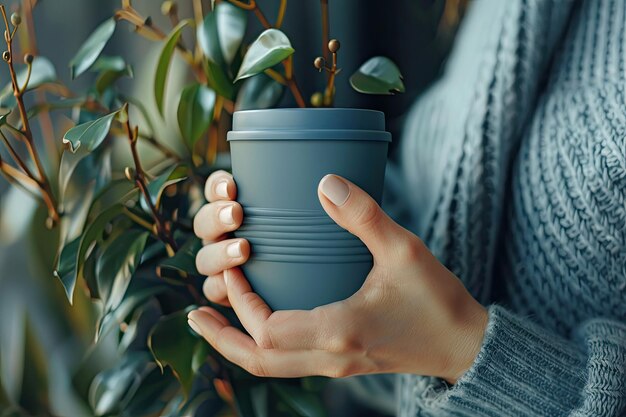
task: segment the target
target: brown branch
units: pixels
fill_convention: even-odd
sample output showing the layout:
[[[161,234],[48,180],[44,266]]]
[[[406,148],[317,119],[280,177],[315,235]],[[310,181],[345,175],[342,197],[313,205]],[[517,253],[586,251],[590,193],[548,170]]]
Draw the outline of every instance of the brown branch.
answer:
[[[129,141],[135,169],[134,181],[140,190],[149,208],[156,225],[156,231],[159,239],[163,241],[168,251],[172,255],[177,250],[177,246],[171,235],[171,231],[153,203],[150,195],[148,191],[146,182],[145,175],[137,150],[138,129],[131,127],[127,110],[125,108],[126,116],[125,126]]]
[[[254,0],[250,0],[250,2],[248,3],[243,2],[239,0],[228,0],[229,2],[238,7],[242,8],[242,9],[251,11],[257,8],[256,1]]]
[[[29,178],[34,178],[33,174],[26,164],[15,150],[8,139],[0,129],[0,134],[10,154],[13,159]]]
[[[274,24],[275,28],[279,29],[282,25],[284,18],[286,10],[287,2],[287,0],[281,0],[281,2],[279,8],[278,14],[275,25]]]
[[[22,124],[20,131],[23,135],[25,139],[24,141],[30,156],[34,163],[38,173],[39,178],[31,177],[39,186],[42,192],[42,196],[48,209],[49,218],[51,219],[52,224],[56,224],[60,219],[56,201],[52,193],[50,184],[35,146],[26,110],[23,99],[24,92],[18,84],[15,70],[13,64],[13,48],[8,19],[4,5],[0,5],[0,9],[6,28],[4,35],[7,46],[6,59],[9,69],[13,91],[17,104]]]
[[[330,30],[329,25],[329,21],[328,0],[320,0],[321,10],[322,35],[322,50],[324,61],[326,62],[328,61],[329,51],[328,47],[329,39],[329,34]]]

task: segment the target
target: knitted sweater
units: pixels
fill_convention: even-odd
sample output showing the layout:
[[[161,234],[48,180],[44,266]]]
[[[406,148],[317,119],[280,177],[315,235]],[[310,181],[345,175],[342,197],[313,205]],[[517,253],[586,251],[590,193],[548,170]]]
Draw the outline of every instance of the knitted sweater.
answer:
[[[399,375],[399,416],[626,416],[626,0],[475,0],[470,6],[443,76],[416,104],[409,115],[402,143],[402,173],[413,219],[410,227],[423,238],[435,255],[459,277],[475,297],[488,306],[489,320],[483,345],[472,368],[452,387],[437,379],[412,375]]]

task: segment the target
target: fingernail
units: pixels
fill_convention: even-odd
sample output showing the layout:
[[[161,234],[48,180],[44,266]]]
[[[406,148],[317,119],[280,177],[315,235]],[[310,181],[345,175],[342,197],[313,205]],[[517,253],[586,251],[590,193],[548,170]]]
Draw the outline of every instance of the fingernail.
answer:
[[[320,190],[331,202],[337,206],[342,206],[347,200],[349,196],[349,188],[347,184],[336,176],[334,175],[327,175],[320,181]]]
[[[219,219],[223,224],[230,225],[234,224],[233,213],[233,207],[234,206],[230,205],[228,206],[223,208],[219,211],[218,216]]]
[[[227,255],[232,258],[238,258],[242,256],[241,247],[241,243],[240,241],[227,245],[226,251]]]
[[[228,270],[224,270],[223,273],[224,281],[226,286],[228,286],[228,282],[230,277],[230,271]]]
[[[197,323],[195,323],[192,319],[188,317],[188,324],[191,329],[196,333],[199,335],[201,335],[200,327],[199,327]]]
[[[221,181],[223,182],[218,183],[216,187],[216,194],[221,197],[227,198],[229,197],[228,192],[228,185],[226,181]]]

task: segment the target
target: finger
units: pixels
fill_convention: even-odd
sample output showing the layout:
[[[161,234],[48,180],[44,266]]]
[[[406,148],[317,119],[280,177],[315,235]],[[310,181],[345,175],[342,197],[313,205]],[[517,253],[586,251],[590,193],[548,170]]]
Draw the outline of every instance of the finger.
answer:
[[[219,170],[212,173],[207,180],[205,184],[205,196],[208,202],[212,202],[226,200],[233,200],[236,198],[237,190],[234,180],[231,174],[223,170]]]
[[[240,366],[255,376],[291,378],[315,375],[335,377],[343,377],[360,373],[368,368],[368,364],[360,364],[357,360],[318,350],[308,351],[301,350],[295,351],[286,351],[275,349],[264,349],[258,346],[253,339],[234,327],[226,324],[210,312],[199,310],[194,310],[188,314],[189,326],[197,333],[203,337],[221,354],[230,361]]]
[[[343,318],[338,312],[341,308],[341,303],[335,303],[311,310],[285,310],[273,312],[260,296],[253,291],[249,283],[239,268],[234,268],[223,272],[229,301],[231,305],[245,329],[253,338],[259,347],[270,349],[295,350],[307,350],[312,349],[342,351],[344,340],[336,335]]]
[[[226,317],[224,315],[214,308],[207,306],[202,306],[204,307],[199,307],[198,310],[202,311],[211,315],[219,321],[222,325],[226,326],[230,325],[230,323]]]
[[[244,239],[228,239],[215,243],[213,243],[203,247],[196,256],[196,266],[198,271],[202,274],[207,276],[211,275],[215,275],[225,270],[244,263],[248,259],[250,252],[250,247],[248,241]]]
[[[212,302],[226,306],[230,306],[230,302],[228,300],[226,288],[223,277],[223,272],[215,275],[209,276],[206,279],[203,284],[203,292],[207,299]]]
[[[336,223],[358,237],[368,248],[378,262],[388,260],[388,248],[397,243],[398,239],[408,233],[405,229],[395,223],[378,205],[373,198],[360,188],[344,178],[334,175],[326,175],[320,182],[318,188],[318,196],[325,211]]]
[[[203,206],[198,212],[194,218],[194,232],[199,238],[208,241],[212,241],[217,239],[224,234],[235,230],[241,225],[243,218],[243,211],[241,205],[235,202],[215,202]]]
[[[224,279],[230,304],[244,327],[260,347],[267,348],[274,348],[266,330],[266,323],[272,312],[268,305],[265,303],[259,295],[255,293],[239,268],[234,268],[229,270],[224,270]]]

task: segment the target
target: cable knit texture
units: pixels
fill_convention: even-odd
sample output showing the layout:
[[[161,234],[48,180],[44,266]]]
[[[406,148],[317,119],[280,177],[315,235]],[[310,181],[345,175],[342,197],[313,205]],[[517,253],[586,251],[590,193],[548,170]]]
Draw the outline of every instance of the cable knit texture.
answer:
[[[472,3],[443,76],[416,104],[409,116],[402,145],[402,171],[414,217],[411,228],[424,239],[436,256],[461,278],[472,294],[489,307],[489,322],[482,348],[472,368],[452,387],[435,378],[399,375],[399,416],[626,416],[626,0],[477,0]]]

